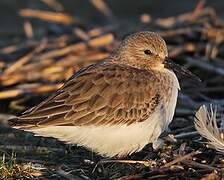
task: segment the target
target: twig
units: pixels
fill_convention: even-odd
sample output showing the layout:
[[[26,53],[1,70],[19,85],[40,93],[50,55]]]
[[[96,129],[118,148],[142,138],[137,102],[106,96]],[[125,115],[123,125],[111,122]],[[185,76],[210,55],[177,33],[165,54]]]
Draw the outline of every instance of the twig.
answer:
[[[45,48],[47,44],[46,41],[43,41],[37,48],[23,57],[18,60],[12,65],[4,71],[4,75],[7,74],[9,74],[19,69],[20,68],[26,63],[37,53],[41,51]]]
[[[185,160],[181,162],[185,164],[186,164],[186,165],[195,167],[196,168],[206,169],[211,170],[215,170],[220,171],[220,169],[209,165],[199,163],[194,161],[189,160]]]
[[[189,132],[178,134],[174,136],[176,139],[180,139],[192,137],[196,135],[199,135],[197,131],[191,131],[193,132]]]
[[[25,9],[21,9],[19,13],[22,17],[33,18],[41,19],[42,20],[51,22],[56,23],[67,25],[70,25],[74,23],[80,23],[79,20],[75,19],[69,15],[64,13],[45,11],[39,10]]]
[[[90,0],[90,1],[94,6],[96,8],[111,21],[114,22],[116,19],[112,11],[111,10],[103,0]]]
[[[46,152],[46,153],[50,151],[60,152],[64,152],[65,150],[62,148],[45,147],[38,146],[34,146],[20,145],[19,145],[0,145],[0,149],[11,150],[15,151],[20,152],[24,151],[29,152],[41,153]]]
[[[17,88],[17,89],[1,91],[0,94],[0,99],[6,99],[16,97],[22,95],[26,93],[32,93],[37,94],[48,93],[54,91],[55,91],[61,87],[62,85],[62,83],[58,83],[60,84],[48,85],[40,85],[35,87],[25,88],[27,89],[21,88],[22,89]]]
[[[156,163],[155,161],[149,160],[137,161],[139,160],[102,160],[98,162],[93,169],[92,173],[95,172],[96,168],[101,164],[112,163],[117,163],[132,164],[139,164],[143,165],[147,167],[151,167],[155,165]]]
[[[194,59],[190,57],[188,57],[184,58],[184,59],[193,66],[195,66],[205,70],[208,71],[218,74],[222,76],[224,76],[224,68],[213,65],[210,63],[206,62],[199,58],[198,59]]]
[[[163,166],[162,165],[162,169],[164,167],[169,167],[177,163],[181,162],[194,156],[195,155],[202,153],[199,151],[195,151],[193,152],[192,152],[183,156],[181,156],[168,163]]]
[[[44,53],[39,57],[37,58],[40,59],[51,59],[57,57],[63,56],[71,52],[78,52],[83,51],[87,49],[86,43],[82,42],[79,43],[67,46],[65,48],[49,51],[51,52]],[[111,44],[112,43],[114,39],[112,34],[107,34],[96,38],[94,38],[88,41],[87,44],[92,47],[99,47]]]
[[[62,166],[58,167],[58,168],[56,172],[63,177],[69,180],[81,180],[84,179],[77,176],[75,176],[71,174],[70,174],[62,169]]]
[[[34,35],[33,30],[32,24],[28,21],[25,21],[24,24],[24,31],[27,38],[33,38]]]
[[[30,40],[28,41],[26,41],[21,43],[8,46],[5,47],[0,50],[0,53],[5,54],[9,54],[14,53],[21,50],[21,51],[25,49],[36,47],[40,42],[32,40],[32,41]]]
[[[141,164],[147,167],[150,167],[156,164],[155,161],[149,160],[144,160],[140,161],[136,160],[103,160],[98,163],[100,164],[113,163],[117,163],[132,164]]]
[[[64,9],[65,8],[61,5],[63,4],[61,4],[56,0],[41,0],[41,1],[53,9],[57,11],[63,11]]]

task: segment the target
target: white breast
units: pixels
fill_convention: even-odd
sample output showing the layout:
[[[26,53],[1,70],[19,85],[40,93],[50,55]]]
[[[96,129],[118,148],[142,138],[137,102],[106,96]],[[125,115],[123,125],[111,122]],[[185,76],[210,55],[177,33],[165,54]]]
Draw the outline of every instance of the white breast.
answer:
[[[177,78],[174,72],[171,71],[166,69],[165,72],[171,79],[173,83],[172,87],[170,88],[172,88],[171,95],[169,99],[170,100],[166,102],[164,106],[165,106],[165,112],[164,116],[165,114],[164,120],[165,122],[164,123],[165,125],[163,130],[167,130],[168,126],[172,120],[175,112],[176,103],[177,103],[178,90],[180,90],[180,86]]]

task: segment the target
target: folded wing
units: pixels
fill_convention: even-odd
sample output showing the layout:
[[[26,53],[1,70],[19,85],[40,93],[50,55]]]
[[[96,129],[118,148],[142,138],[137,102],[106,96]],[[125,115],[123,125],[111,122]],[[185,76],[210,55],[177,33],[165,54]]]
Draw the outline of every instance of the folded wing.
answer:
[[[90,66],[78,72],[64,84],[65,85],[52,96],[36,107],[26,112],[15,121],[13,122],[14,126],[28,127],[28,126],[32,127],[55,126],[77,126],[100,125],[121,125],[125,124],[128,125],[146,120],[159,104],[161,99],[159,89],[155,88],[158,81],[155,75],[145,70],[138,69],[128,66],[111,63],[102,63],[92,66]]]

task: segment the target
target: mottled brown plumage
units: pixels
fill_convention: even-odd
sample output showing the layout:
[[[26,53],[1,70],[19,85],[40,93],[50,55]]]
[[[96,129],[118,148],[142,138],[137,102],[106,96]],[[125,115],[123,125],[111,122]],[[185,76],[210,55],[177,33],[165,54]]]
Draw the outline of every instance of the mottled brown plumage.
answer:
[[[153,86],[159,85],[160,81],[159,79],[161,75],[154,74],[145,70],[138,69],[131,67],[110,62],[98,64],[97,67],[91,67],[86,71],[82,73],[77,77],[70,80],[52,97],[32,110],[32,111],[23,115],[18,119],[26,120],[26,124],[31,124],[39,126],[52,125],[75,125],[79,126],[88,125],[126,124],[130,124],[146,120],[153,111],[161,99],[160,100],[161,93],[161,89],[154,89]]]
[[[155,141],[161,132],[166,129],[173,117],[174,109],[176,105],[177,91],[179,84],[173,72],[164,68],[165,59],[168,55],[165,41],[157,34],[150,32],[140,32],[127,37],[113,53],[109,58],[104,61],[82,69],[67,81],[56,93],[40,104],[32,109],[26,112],[16,120],[12,120],[11,123],[18,128],[25,129],[44,136],[52,136],[67,142],[77,143],[93,149],[103,155],[110,156],[128,154],[142,149],[146,143]],[[144,132],[144,143],[141,139],[129,143],[131,139],[126,142],[125,138],[130,138],[123,134],[130,130],[127,134],[133,131],[133,137],[138,133],[140,137],[142,132],[136,132],[133,127],[137,126],[136,131],[139,127],[144,128],[143,123],[149,124],[152,120],[152,129],[148,129],[149,133]],[[65,133],[66,129],[62,133],[60,127],[76,128],[70,132]],[[108,137],[108,142],[104,142],[99,135]],[[116,150],[109,150],[110,146],[106,143],[111,143]],[[114,127],[114,136],[107,134]],[[89,134],[83,135],[82,133],[88,129]],[[96,140],[95,145],[92,141]],[[108,131],[103,131],[108,128]]]

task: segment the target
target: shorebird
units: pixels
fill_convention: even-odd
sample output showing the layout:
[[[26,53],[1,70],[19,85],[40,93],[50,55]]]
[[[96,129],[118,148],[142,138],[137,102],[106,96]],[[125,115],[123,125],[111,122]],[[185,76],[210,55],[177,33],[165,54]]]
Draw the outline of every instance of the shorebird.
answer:
[[[122,157],[142,150],[145,145],[156,142],[163,131],[167,130],[168,126],[173,119],[178,93],[180,88],[178,80],[173,70],[177,68],[185,74],[191,73],[179,66],[173,64],[168,58],[168,51],[165,41],[157,34],[152,32],[144,31],[127,36],[108,58],[103,61],[84,68],[75,73],[60,89],[47,99],[35,107],[27,111],[22,115],[16,119],[9,121],[12,127],[32,132],[40,136],[56,138],[67,143],[76,144],[83,146],[103,156],[110,157]]]

